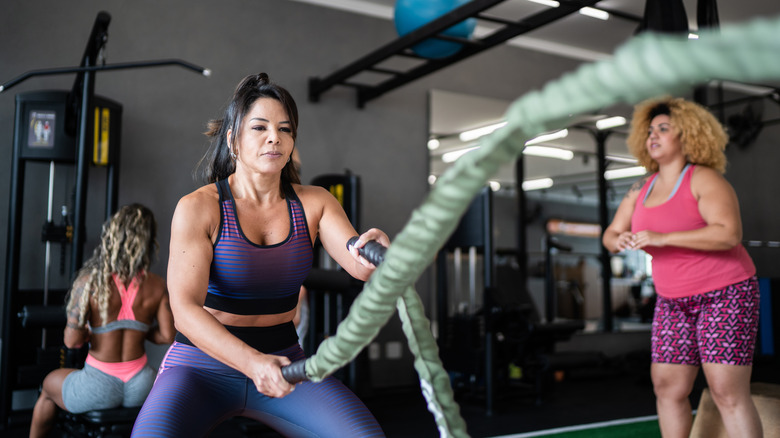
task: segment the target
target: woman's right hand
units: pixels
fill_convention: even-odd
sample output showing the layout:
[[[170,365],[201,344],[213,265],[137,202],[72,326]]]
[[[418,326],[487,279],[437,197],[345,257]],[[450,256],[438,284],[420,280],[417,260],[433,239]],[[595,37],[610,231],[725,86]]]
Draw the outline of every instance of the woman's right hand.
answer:
[[[281,372],[281,367],[290,365],[291,361],[287,357],[258,353],[259,355],[257,359],[253,361],[252,368],[247,375],[251,378],[259,392],[269,397],[280,398],[289,394],[295,389],[295,385],[291,384],[285,380]]]
[[[618,253],[628,249],[635,249],[635,237],[633,233],[629,231],[626,231],[619,234],[616,240],[614,250],[611,252]]]

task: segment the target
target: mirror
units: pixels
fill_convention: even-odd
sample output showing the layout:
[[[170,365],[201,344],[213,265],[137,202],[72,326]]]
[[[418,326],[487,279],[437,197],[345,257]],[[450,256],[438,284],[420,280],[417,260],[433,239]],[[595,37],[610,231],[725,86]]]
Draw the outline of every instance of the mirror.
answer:
[[[599,217],[599,190],[596,175],[598,171],[596,134],[605,133],[596,127],[596,122],[617,114],[629,119],[631,108],[614,108],[608,113],[574,117],[564,136],[559,134],[528,142],[523,157],[523,184],[526,203],[526,235],[528,294],[541,320],[549,317],[586,320],[589,329],[596,329],[601,323],[603,308],[601,277],[602,268]],[[462,134],[478,128],[489,127],[501,122],[511,102],[503,100],[433,89],[429,96],[429,150],[430,170],[429,183],[433,184],[462,154],[480,145],[478,139],[464,140]],[[516,162],[503,164],[490,182],[493,193],[493,232],[497,269],[519,269],[515,257],[518,240],[518,212]],[[619,330],[643,319],[648,289],[645,280],[649,275],[649,259],[643,251],[617,255],[606,267],[614,273],[611,281],[613,312]],[[604,142],[608,172],[636,167],[635,161],[628,151],[625,142],[627,126],[612,128]],[[558,233],[551,236],[545,225],[551,219],[594,224],[599,228],[594,238]],[[639,176],[634,176],[607,180],[608,222],[623,196]],[[565,153],[565,159],[532,155],[527,153],[539,148]],[[548,186],[534,188],[533,183],[547,180]],[[560,248],[548,248],[553,240],[561,243]],[[460,278],[467,284],[473,284],[475,279]],[[548,279],[545,271],[547,266],[553,275]],[[463,255],[465,264],[474,264]]]

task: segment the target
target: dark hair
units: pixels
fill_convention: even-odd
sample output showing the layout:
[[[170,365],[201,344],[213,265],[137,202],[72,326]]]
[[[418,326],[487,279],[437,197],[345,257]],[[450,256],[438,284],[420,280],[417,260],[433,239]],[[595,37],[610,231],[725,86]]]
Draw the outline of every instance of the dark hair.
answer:
[[[235,162],[231,157],[227,134],[232,129],[230,143],[235,144],[236,137],[240,131],[244,117],[255,102],[261,98],[270,98],[279,101],[284,108],[290,120],[293,140],[297,139],[298,117],[297,106],[291,94],[284,88],[270,81],[266,72],[245,77],[238,85],[224,113],[223,118],[209,121],[208,129],[205,133],[211,140],[211,145],[199,165],[201,172],[201,178],[207,183],[212,183],[226,178],[235,171]],[[300,184],[300,177],[296,166],[291,159],[282,170],[281,178],[282,182]]]

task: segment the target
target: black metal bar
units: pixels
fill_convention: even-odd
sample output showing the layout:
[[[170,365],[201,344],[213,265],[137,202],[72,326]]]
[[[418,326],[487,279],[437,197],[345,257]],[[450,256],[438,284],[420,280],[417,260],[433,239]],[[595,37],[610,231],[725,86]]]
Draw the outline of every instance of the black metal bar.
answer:
[[[448,253],[446,249],[442,249],[437,253],[436,262],[436,305],[436,316],[438,336],[438,345],[440,349],[446,348],[448,342],[449,330],[448,326],[449,312],[447,263]]]
[[[483,282],[484,286],[483,299],[483,312],[485,320],[485,330],[486,388],[486,415],[492,416],[495,398],[495,363],[494,340],[495,332],[493,312],[494,274],[494,266],[493,259],[494,255],[493,236],[492,191],[488,185],[479,196],[482,198],[483,244]]]
[[[522,184],[525,178],[524,163],[524,159],[521,153],[515,162],[515,174],[517,201],[518,218],[517,223],[517,248],[516,255],[517,261],[520,271],[521,283],[518,288],[521,294],[526,294],[528,285],[527,246],[527,222],[527,198],[522,188]]]
[[[607,160],[606,159],[606,141],[611,131],[591,131],[597,142],[597,149],[598,171],[597,177],[599,189],[599,222],[603,233],[606,229],[608,224],[607,182],[605,176]],[[613,332],[611,281],[612,277],[610,259],[610,254],[604,245],[600,245],[600,258],[602,267],[601,271],[602,285],[602,296],[603,330],[606,332]]]
[[[165,60],[159,60],[132,62],[95,66],[65,67],[59,68],[43,69],[28,71],[4,84],[0,85],[0,92],[5,91],[23,81],[32,77],[77,73],[81,73],[138,68],[143,68],[163,66],[176,65],[193,70],[206,76],[210,76],[211,72],[210,70],[182,60],[174,59],[167,59]]]
[[[82,265],[83,257],[83,246],[86,239],[85,235],[86,231],[84,221],[86,214],[86,205],[88,174],[87,153],[87,142],[90,137],[88,131],[92,105],[94,94],[94,72],[85,72],[83,77],[81,95],[81,108],[79,113],[78,126],[77,162],[76,179],[75,208],[73,224],[73,238],[70,274],[74,274]]]
[[[432,59],[424,64],[413,69],[403,76],[391,79],[372,87],[368,87],[359,91],[358,100],[358,105],[362,107],[367,102],[380,96],[385,93],[415,80],[426,75],[502,43],[512,38],[543,26],[573,13],[586,6],[592,6],[601,0],[583,0],[578,2],[563,3],[557,8],[550,8],[519,21],[513,26],[507,26],[492,33],[479,41],[480,45],[471,45],[465,46],[459,51],[450,57],[441,59]]]
[[[8,426],[12,405],[13,385],[10,380],[16,375],[17,358],[11,351],[12,339],[16,339],[15,330],[18,326],[17,321],[12,315],[16,308],[16,299],[18,294],[20,249],[23,202],[22,190],[25,174],[25,166],[18,158],[21,154],[20,129],[14,129],[14,147],[12,169],[12,177],[10,190],[8,232],[6,263],[5,294],[3,301],[2,361],[0,361],[0,430]],[[21,111],[17,111],[15,117],[15,128],[23,125],[23,116]]]
[[[478,19],[499,24],[506,26],[518,26],[517,22],[510,20],[485,14],[480,14],[476,15]]]
[[[121,154],[114,152],[113,159],[109,160],[106,178],[107,183],[106,192],[106,203],[105,220],[108,220],[118,209],[117,201],[118,197],[120,162],[120,156]],[[121,143],[121,118],[116,118],[110,122],[119,125],[115,128],[115,132],[120,133],[110,140],[109,147],[114,151],[118,151]]]
[[[474,0],[458,8],[380,48],[322,79],[317,78],[309,81],[309,96],[311,101],[315,102],[319,100],[320,95],[335,85],[339,84],[348,78],[430,37],[440,33],[452,26],[506,0]]]
[[[385,74],[394,75],[402,74],[403,72],[395,70],[388,69],[375,67],[371,67],[367,69],[367,70],[372,72]]]
[[[432,40],[440,40],[444,41],[453,42],[466,46],[472,46],[481,47],[483,44],[478,40],[468,39],[466,38],[442,34],[429,38]]]

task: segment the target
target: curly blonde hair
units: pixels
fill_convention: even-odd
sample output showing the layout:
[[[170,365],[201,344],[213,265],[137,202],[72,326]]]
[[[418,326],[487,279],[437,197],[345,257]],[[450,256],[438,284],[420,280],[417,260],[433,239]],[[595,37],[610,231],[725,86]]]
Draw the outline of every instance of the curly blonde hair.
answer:
[[[78,273],[76,282],[69,292],[67,303],[68,314],[78,314],[78,327],[85,327],[90,301],[96,300],[102,321],[107,319],[108,304],[111,292],[112,274],[116,274],[125,285],[130,279],[140,275],[143,280],[158,248],[156,237],[157,225],[153,214],[150,209],[140,204],[132,204],[123,207],[103,224],[100,243]],[[80,287],[76,285],[84,285],[78,293],[73,292]]]
[[[638,159],[638,164],[644,167],[650,172],[658,172],[659,165],[650,156],[646,147],[650,123],[655,116],[665,114],[669,116],[671,120],[672,130],[679,136],[682,150],[687,162],[711,167],[721,173],[725,173],[727,162],[724,150],[728,141],[728,136],[720,122],[715,118],[709,110],[698,104],[681,98],[667,97],[645,100],[636,105],[631,123],[630,133],[627,140],[628,150]]]

